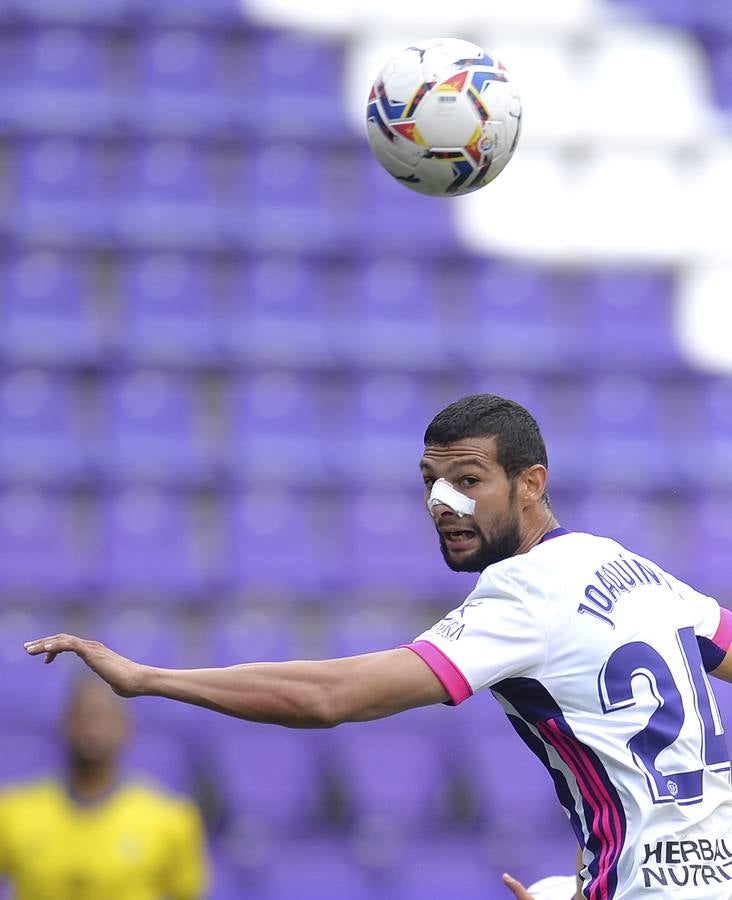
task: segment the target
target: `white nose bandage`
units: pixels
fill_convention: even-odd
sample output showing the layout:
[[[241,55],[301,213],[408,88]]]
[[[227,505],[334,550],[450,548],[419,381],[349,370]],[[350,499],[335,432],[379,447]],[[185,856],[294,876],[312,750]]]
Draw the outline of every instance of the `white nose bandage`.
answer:
[[[427,501],[427,507],[431,514],[433,509],[437,505],[443,505],[447,506],[451,509],[460,517],[471,515],[475,512],[475,500],[469,498],[460,492],[449,483],[446,479],[440,478],[434,482],[430,495]]]

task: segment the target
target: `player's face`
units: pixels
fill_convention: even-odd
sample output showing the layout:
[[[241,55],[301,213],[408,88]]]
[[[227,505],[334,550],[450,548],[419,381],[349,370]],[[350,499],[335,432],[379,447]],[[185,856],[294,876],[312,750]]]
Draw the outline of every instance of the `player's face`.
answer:
[[[459,516],[447,505],[438,505],[433,508],[432,514],[439,536],[441,551],[448,566],[455,571],[480,572],[489,565],[514,555],[521,544],[520,510],[516,495],[516,483],[508,480],[504,468],[496,461],[495,438],[469,438],[444,446],[428,446],[425,450],[420,465],[425,485],[425,498],[429,495],[436,479],[444,478],[462,493],[475,501],[475,512],[470,516]]]
[[[95,765],[115,761],[127,737],[128,724],[125,712],[120,701],[103,682],[84,681],[77,688],[68,707],[65,722],[65,733],[68,751],[72,760],[85,765]]]

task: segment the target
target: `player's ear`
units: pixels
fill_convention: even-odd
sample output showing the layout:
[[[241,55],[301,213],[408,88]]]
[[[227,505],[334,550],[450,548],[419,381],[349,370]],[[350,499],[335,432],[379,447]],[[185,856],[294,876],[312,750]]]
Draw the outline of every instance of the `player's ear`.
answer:
[[[547,468],[539,463],[528,467],[520,473],[519,477],[520,481],[520,498],[529,503],[537,502],[545,495],[548,476]]]

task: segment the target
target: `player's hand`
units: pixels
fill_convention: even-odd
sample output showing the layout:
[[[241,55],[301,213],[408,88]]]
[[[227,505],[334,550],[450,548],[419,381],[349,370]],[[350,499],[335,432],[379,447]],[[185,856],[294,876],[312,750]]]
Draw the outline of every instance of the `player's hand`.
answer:
[[[97,641],[87,640],[68,634],[59,634],[24,643],[25,649],[30,655],[35,656],[45,653],[45,664],[52,663],[58,654],[65,652],[73,652],[83,660],[88,667],[108,683],[115,693],[124,697],[139,696],[142,692],[143,675],[146,667],[132,661],[116,653]]]
[[[502,877],[503,882],[511,891],[518,900],[532,900],[532,896],[520,882],[508,874],[504,874]]]

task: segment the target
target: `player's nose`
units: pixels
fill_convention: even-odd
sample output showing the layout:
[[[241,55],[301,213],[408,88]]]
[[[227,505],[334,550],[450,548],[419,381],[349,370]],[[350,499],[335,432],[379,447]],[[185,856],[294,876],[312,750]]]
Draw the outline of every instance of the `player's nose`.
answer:
[[[437,503],[431,508],[431,513],[436,523],[440,526],[455,523],[459,521],[459,518],[453,509],[447,505],[442,503]]]

